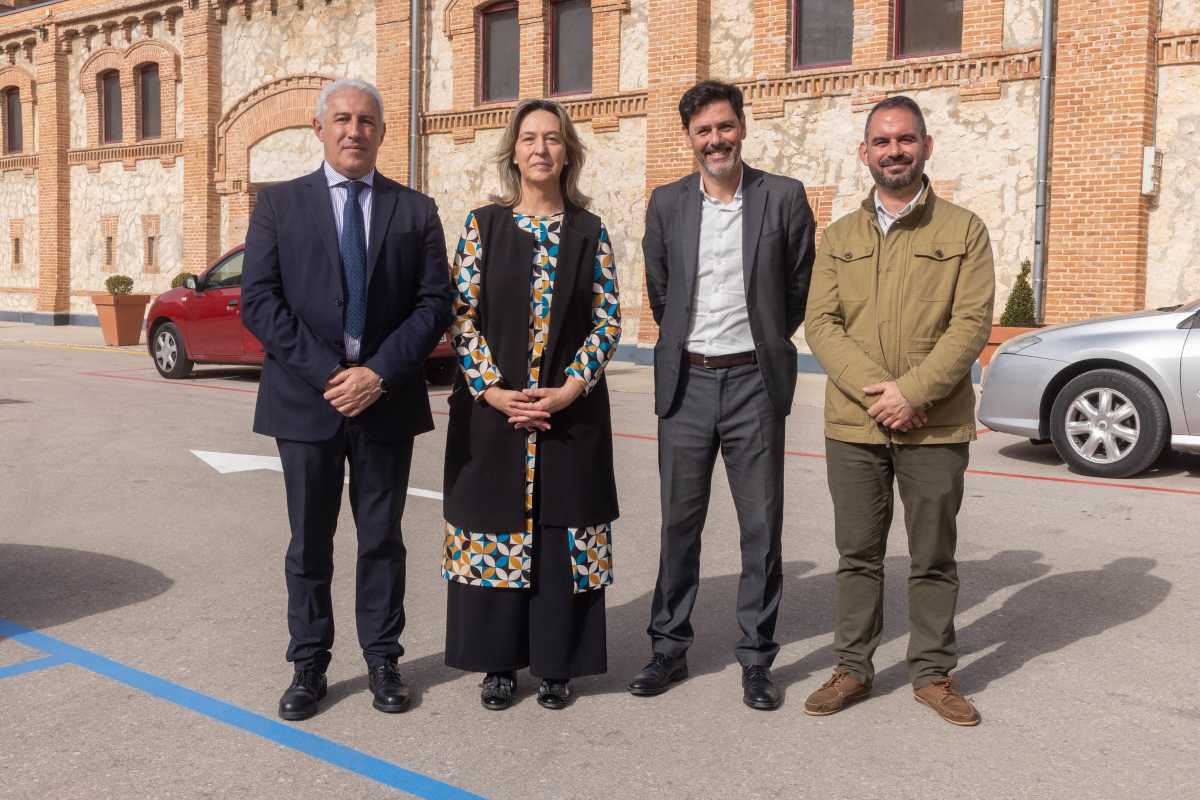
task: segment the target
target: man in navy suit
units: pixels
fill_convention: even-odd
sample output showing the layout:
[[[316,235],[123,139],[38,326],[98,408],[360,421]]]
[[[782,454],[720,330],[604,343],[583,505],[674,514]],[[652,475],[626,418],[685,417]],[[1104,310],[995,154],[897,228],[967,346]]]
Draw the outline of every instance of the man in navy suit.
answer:
[[[327,688],[325,674],[334,637],[331,595],[333,540],[348,461],[350,499],[358,534],[356,621],[375,709],[386,712],[406,711],[410,696],[397,667],[404,621],[405,551],[401,529],[414,437],[434,428],[421,366],[452,319],[445,238],[434,200],[378,174],[374,166],[385,132],[379,91],[364,81],[342,79],[324,87],[312,126],[324,149],[324,163],[313,173],[260,192],[246,239],[242,296],[244,325],[262,342],[266,355],[254,421],[254,432],[275,437],[283,466],[291,537],[285,560],[290,640],[286,658],[294,665],[293,681],[280,699],[279,716],[290,721],[311,718]]]

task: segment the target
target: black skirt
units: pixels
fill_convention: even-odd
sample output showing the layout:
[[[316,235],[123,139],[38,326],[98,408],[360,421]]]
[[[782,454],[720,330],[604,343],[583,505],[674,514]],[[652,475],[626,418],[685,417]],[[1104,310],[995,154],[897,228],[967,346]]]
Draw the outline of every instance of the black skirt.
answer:
[[[449,667],[475,672],[502,672],[529,667],[532,674],[542,678],[564,679],[604,673],[607,669],[604,588],[574,594],[566,529],[555,527],[540,527],[535,534],[532,558],[532,586],[524,589],[501,589],[468,585],[455,581],[448,581],[446,652],[445,661]]]

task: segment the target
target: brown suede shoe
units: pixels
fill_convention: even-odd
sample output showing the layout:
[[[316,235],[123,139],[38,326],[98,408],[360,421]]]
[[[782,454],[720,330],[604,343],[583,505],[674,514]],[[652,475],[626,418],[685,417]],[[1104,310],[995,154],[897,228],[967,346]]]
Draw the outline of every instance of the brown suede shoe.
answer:
[[[809,715],[824,716],[836,713],[850,704],[867,696],[871,687],[859,681],[851,672],[838,667],[833,673],[832,677],[808,697],[804,705],[804,712]]]
[[[914,699],[930,707],[946,721],[959,726],[974,726],[980,723],[980,716],[972,704],[957,691],[954,679],[945,677],[914,691]]]

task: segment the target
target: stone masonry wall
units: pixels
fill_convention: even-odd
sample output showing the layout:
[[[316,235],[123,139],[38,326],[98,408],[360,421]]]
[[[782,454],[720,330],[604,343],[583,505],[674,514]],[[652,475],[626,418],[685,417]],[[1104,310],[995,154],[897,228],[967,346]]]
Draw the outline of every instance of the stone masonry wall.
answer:
[[[427,111],[445,111],[453,108],[453,47],[450,40],[446,35],[443,23],[445,8],[450,0],[428,0],[425,4],[425,31],[426,77],[424,107]]]
[[[754,4],[745,0],[711,0],[710,53],[710,77],[730,81],[750,77],[754,71],[755,22]]]
[[[37,176],[24,176],[21,171],[13,170],[0,174],[0,309],[32,311],[36,305],[39,268],[38,255],[37,200]],[[14,225],[21,230],[21,264],[13,264],[12,229]],[[30,290],[21,292],[5,292],[6,289]]]
[[[286,181],[311,172],[319,166],[323,158],[322,144],[310,128],[293,128],[276,132],[259,141],[250,149],[250,181],[257,185]]]
[[[71,287],[74,292],[100,290],[109,274],[125,274],[135,279],[134,291],[156,294],[166,290],[182,264],[181,216],[183,207],[183,161],[166,168],[157,160],[137,161],[135,170],[127,172],[119,161],[102,164],[98,173],[90,173],[85,166],[73,166],[70,171],[71,213]],[[145,274],[143,215],[159,215],[158,273]],[[116,217],[115,264],[113,270],[105,270],[103,218]],[[71,296],[71,313],[94,314],[94,309],[88,297]]]
[[[1043,11],[1043,0],[1007,0],[1005,4],[1004,31],[1004,45],[1006,49],[1016,49],[1039,48],[1041,41],[1041,22]]]
[[[621,15],[619,89],[623,92],[646,88],[648,81],[647,73],[648,65],[648,33],[647,14],[648,0],[630,0],[628,12]]]
[[[1158,205],[1150,213],[1146,302],[1147,307],[1158,307],[1200,298],[1200,225],[1200,199],[1196,191],[1196,180],[1200,173],[1200,110],[1194,100],[1200,92],[1200,64],[1159,68],[1157,144],[1163,151],[1161,187]]]
[[[1200,30],[1200,3],[1195,0],[1163,0],[1160,30],[1166,33]]]
[[[275,15],[257,10],[248,20],[233,8],[221,32],[222,44],[223,83],[221,88],[222,110],[226,111],[242,97],[258,86],[289,75],[317,74],[338,77],[353,77],[376,81],[375,0],[331,0],[331,2],[279,3]]]

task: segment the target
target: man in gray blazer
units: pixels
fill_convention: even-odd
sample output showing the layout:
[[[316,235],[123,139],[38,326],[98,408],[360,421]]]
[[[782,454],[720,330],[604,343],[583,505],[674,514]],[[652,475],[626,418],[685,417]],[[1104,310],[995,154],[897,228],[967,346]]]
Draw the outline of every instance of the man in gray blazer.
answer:
[[[660,564],[648,628],[654,657],[627,687],[633,695],[656,696],[687,676],[686,652],[694,637],[689,620],[699,585],[700,540],[709,501],[712,472],[718,452],[723,457],[739,521],[742,566],[737,599],[737,618],[742,634],[735,653],[742,666],[744,702],[752,708],[770,710],[782,702],[769,670],[778,648],[773,636],[781,596],[784,430],[796,383],[797,361],[791,338],[803,321],[814,252],[814,220],[800,181],[755,170],[741,161],[741,144],[746,135],[742,93],[736,86],[706,80],[689,89],[678,104],[685,137],[700,171],[652,192],[643,240],[648,298],[660,335],[654,351],[655,409],[659,419],[659,455],[662,522]]]

